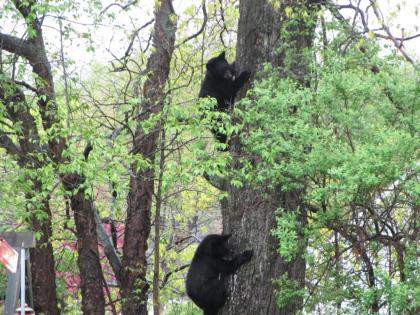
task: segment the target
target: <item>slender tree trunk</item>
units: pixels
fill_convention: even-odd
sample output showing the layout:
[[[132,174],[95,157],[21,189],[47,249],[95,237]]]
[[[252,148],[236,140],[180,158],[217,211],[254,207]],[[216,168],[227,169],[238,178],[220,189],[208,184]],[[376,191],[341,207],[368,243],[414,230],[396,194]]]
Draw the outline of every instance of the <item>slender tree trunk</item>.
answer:
[[[121,278],[121,295],[123,300],[122,309],[124,315],[131,314],[135,315],[147,314],[147,296],[149,285],[146,280],[147,264],[146,254],[147,248],[147,242],[150,234],[151,224],[151,211],[155,180],[154,167],[155,156],[157,152],[158,136],[161,127],[159,123],[147,133],[141,128],[141,123],[153,115],[161,113],[165,98],[165,86],[168,80],[171,59],[174,47],[175,33],[174,13],[171,0],[163,0],[156,2],[153,44],[155,49],[148,60],[147,70],[148,76],[143,87],[143,101],[137,117],[138,124],[133,145],[133,154],[139,155],[150,163],[148,167],[138,170],[136,162],[131,167],[130,188],[128,196],[128,205],[124,239]]]
[[[31,259],[31,264],[32,286],[34,302],[34,309],[36,313],[43,313],[47,315],[58,315],[59,311],[57,305],[55,268],[52,244],[51,241],[52,234],[51,221],[51,212],[48,198],[45,199],[40,206],[41,210],[46,217],[40,220],[33,214],[31,219],[32,223],[32,227],[35,232],[39,233],[40,237],[36,242],[36,248],[30,249]],[[34,191],[41,193],[42,189],[41,183],[37,182],[34,185]]]
[[[279,308],[277,301],[277,292],[282,289],[272,282],[285,274],[296,283],[298,288],[303,288],[305,279],[305,262],[302,256],[295,257],[291,262],[285,262],[278,253],[279,241],[272,236],[272,231],[276,226],[276,209],[281,208],[287,211],[296,211],[302,209],[297,215],[300,225],[298,233],[302,239],[302,252],[304,248],[302,231],[306,224],[306,216],[302,200],[303,190],[283,192],[280,187],[270,188],[269,182],[265,187],[250,186],[246,182],[243,188],[237,188],[230,185],[225,186],[229,196],[221,202],[224,232],[233,234],[232,240],[237,251],[253,249],[254,258],[242,267],[237,275],[229,278],[229,299],[219,314],[226,315],[252,315],[256,314],[273,315],[288,315],[295,314],[302,308],[303,298],[297,298],[285,307]],[[304,50],[311,47],[315,23],[304,23],[298,20],[289,24],[285,13],[286,7],[297,9],[306,8],[309,12],[314,11],[312,4],[319,1],[282,1],[279,9],[273,8],[273,1],[265,0],[240,0],[240,16],[238,28],[237,53],[236,63],[240,70],[249,70],[253,72],[253,79],[256,73],[262,69],[264,63],[269,63],[274,67],[279,69],[279,73],[284,76],[292,76],[303,83],[308,68],[305,62]],[[230,152],[235,157],[241,157],[244,149],[237,138],[232,140]],[[286,65],[285,58],[289,52],[294,54],[293,61]],[[232,167],[239,168],[241,163],[235,158]],[[240,97],[244,96],[250,84],[242,89]],[[289,32],[287,38],[281,34],[286,27]],[[281,46],[287,42],[287,50]]]
[[[32,224],[33,230],[41,236],[36,242],[36,248],[30,249],[31,255],[31,265],[32,285],[34,304],[34,310],[38,313],[42,313],[48,315],[58,315],[59,311],[57,305],[55,268],[53,252],[51,241],[52,232],[51,225],[51,212],[49,208],[49,204],[45,204],[42,211],[49,216],[41,221],[32,216]]]
[[[154,260],[153,283],[153,311],[154,315],[160,315],[161,309],[159,291],[160,267],[160,233],[161,221],[162,193],[162,188],[164,171],[165,163],[165,146],[166,140],[165,133],[165,129],[161,130],[160,145],[160,150],[159,173],[157,187],[156,202],[156,206],[154,228],[155,226],[154,233],[155,231],[154,240]]]

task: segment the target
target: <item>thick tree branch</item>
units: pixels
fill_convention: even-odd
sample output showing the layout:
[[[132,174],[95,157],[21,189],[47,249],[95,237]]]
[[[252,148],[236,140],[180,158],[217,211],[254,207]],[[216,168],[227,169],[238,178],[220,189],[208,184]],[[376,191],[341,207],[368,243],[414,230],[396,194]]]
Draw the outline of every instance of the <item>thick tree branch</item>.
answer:
[[[9,35],[1,33],[0,34],[0,49],[10,52],[23,57],[29,60],[33,58],[35,46],[32,44],[28,41],[24,39]]]
[[[22,1],[18,0],[14,0],[11,2],[13,2],[16,8],[21,14],[24,18],[29,29],[30,28],[34,28],[37,32],[37,34],[40,34],[41,27],[41,23],[37,17],[33,18],[30,15],[32,8],[36,3],[36,1],[32,0],[26,0],[22,2]],[[33,38],[35,40],[36,38],[37,37]],[[28,41],[32,41],[31,39]]]
[[[19,0],[15,0],[11,1],[13,2],[16,8],[26,20],[28,17],[31,11],[31,7],[34,5],[34,1],[30,0],[24,2],[26,3],[24,4]]]
[[[121,275],[120,279],[121,283],[122,313],[127,314],[146,314],[149,284],[147,280],[147,241],[150,235],[152,202],[155,186],[154,167],[150,167],[139,169],[136,162],[131,164],[130,170],[134,175],[130,180],[130,188],[127,198],[127,216],[125,228]],[[154,49],[147,62],[147,77],[143,84],[141,94],[143,98],[137,110],[142,113],[135,118],[138,123],[133,141],[132,152],[150,160],[152,166],[158,149],[158,137],[161,126],[160,122],[151,130],[147,132],[142,128],[142,122],[148,119],[151,115],[161,113],[165,102],[165,88],[168,81],[172,55],[174,48],[176,25],[173,18],[174,12],[171,0],[164,0],[156,2],[153,41]],[[135,86],[135,95],[141,97],[139,87],[141,80]]]
[[[19,147],[13,142],[6,132],[0,129],[0,146],[4,148],[7,152],[7,153],[11,155],[15,155],[19,156],[21,155],[21,151]]]
[[[102,245],[104,249],[105,254],[110,264],[115,276],[118,282],[119,280],[120,282],[121,261],[119,257],[112,241],[111,237],[109,237],[102,223],[102,220],[99,214],[98,210],[95,205],[93,208],[95,221],[96,225],[96,231],[98,235],[98,240]]]
[[[34,87],[27,83],[23,81],[19,81],[15,80],[13,82],[18,85],[20,85],[37,94],[38,92],[38,90]]]
[[[210,175],[208,173],[204,173],[203,176],[211,185],[221,191],[226,191],[227,189],[227,183],[226,179],[223,178],[218,176]]]

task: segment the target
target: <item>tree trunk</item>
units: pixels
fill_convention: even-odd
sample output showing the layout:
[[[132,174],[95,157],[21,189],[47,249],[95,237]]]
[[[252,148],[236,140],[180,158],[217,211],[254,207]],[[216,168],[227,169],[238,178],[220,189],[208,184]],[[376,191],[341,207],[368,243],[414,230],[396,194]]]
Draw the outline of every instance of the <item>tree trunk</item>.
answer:
[[[273,281],[286,273],[290,279],[296,282],[298,288],[303,288],[305,279],[305,262],[301,255],[287,262],[278,254],[279,240],[272,236],[272,231],[276,226],[276,210],[281,207],[286,211],[294,211],[305,208],[302,201],[303,190],[283,192],[280,187],[270,188],[268,184],[264,187],[249,186],[246,182],[241,189],[227,184],[228,197],[221,201],[224,233],[233,233],[232,241],[236,252],[251,249],[255,252],[253,259],[242,267],[237,274],[229,279],[229,299],[219,314],[226,315],[251,315],[255,314],[274,315],[285,315],[295,314],[302,309],[303,299],[299,297],[285,307],[278,307],[277,293],[280,289]],[[286,7],[296,10],[304,8],[309,12],[314,12],[312,5],[319,1],[281,1],[280,9],[275,9],[270,0],[240,0],[240,17],[238,26],[237,55],[236,64],[240,70],[249,70],[253,72],[252,80],[266,62],[278,69],[281,76],[292,76],[303,83],[308,69],[303,50],[311,47],[315,23],[301,22],[298,17],[296,23],[289,23],[285,13]],[[240,164],[236,158],[242,156],[243,147],[237,138],[232,140],[230,151],[234,157],[232,168],[240,168]],[[300,235],[303,241],[302,230],[306,224],[306,213],[302,210],[298,215]],[[295,54],[292,63],[286,65],[285,56],[290,53]],[[244,96],[250,84],[242,89],[240,97]],[[287,39],[281,31],[287,28],[288,32]],[[287,51],[280,45],[288,44]],[[313,22],[316,17],[311,15]]]
[[[40,237],[36,242],[36,248],[30,249],[31,265],[32,285],[34,304],[34,309],[36,313],[42,313],[48,315],[58,315],[59,311],[57,305],[55,267],[52,244],[51,241],[52,234],[51,221],[51,212],[48,198],[39,206],[46,218],[39,220],[36,214],[32,214],[32,227],[34,231],[39,233]],[[42,193],[42,188],[41,183],[37,182],[34,185],[34,191]]]
[[[302,304],[302,300],[296,300],[294,304],[282,309],[278,308],[276,295],[278,288],[272,281],[287,272],[291,279],[298,281],[301,288],[304,284],[305,274],[305,261],[299,257],[288,263],[283,260],[278,253],[279,241],[270,234],[276,226],[275,212],[277,208],[294,209],[299,205],[299,192],[284,193],[274,190],[266,190],[249,187],[238,189],[230,187],[229,191],[229,197],[222,201],[222,214],[224,221],[223,229],[226,233],[233,232],[232,239],[234,250],[240,252],[247,249],[251,249],[255,252],[253,259],[239,270],[237,276],[231,277],[229,284],[229,297],[228,301],[220,314],[227,314],[231,315],[240,314],[248,315],[257,314],[278,315],[295,314]]]
[[[174,47],[175,35],[174,13],[171,0],[162,0],[156,3],[153,44],[155,49],[148,60],[147,70],[148,76],[143,87],[143,100],[137,117],[138,125],[133,143],[133,154],[139,155],[150,163],[148,167],[138,170],[136,162],[131,167],[130,188],[127,201],[128,205],[124,239],[121,278],[121,296],[123,300],[122,310],[125,315],[131,314],[135,315],[147,314],[147,296],[149,285],[146,280],[147,264],[146,256],[147,244],[151,227],[151,211],[155,180],[154,175],[154,162],[158,147],[157,143],[160,127],[160,123],[147,133],[141,127],[141,123],[153,115],[161,113],[165,98],[165,93],[164,89],[168,80],[171,59]]]
[[[103,291],[103,276],[99,258],[98,241],[96,231],[96,224],[94,214],[93,201],[87,198],[84,191],[80,186],[84,183],[84,178],[78,174],[69,174],[62,177],[62,181],[66,190],[74,194],[70,197],[71,208],[73,209],[76,228],[78,257],[77,262],[80,273],[82,300],[82,308],[83,314],[102,315],[105,313],[105,303]]]

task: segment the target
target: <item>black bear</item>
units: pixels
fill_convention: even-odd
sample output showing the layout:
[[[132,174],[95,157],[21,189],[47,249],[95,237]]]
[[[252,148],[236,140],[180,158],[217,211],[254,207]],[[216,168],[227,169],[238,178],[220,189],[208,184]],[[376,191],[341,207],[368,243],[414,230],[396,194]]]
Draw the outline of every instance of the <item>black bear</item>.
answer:
[[[220,55],[209,60],[206,65],[206,74],[199,93],[199,97],[202,98],[210,96],[216,98],[217,102],[217,110],[223,112],[227,112],[230,107],[233,103],[237,92],[242,88],[246,81],[250,78],[251,72],[247,71],[243,71],[237,78],[236,73],[235,63],[229,64],[225,57],[225,52],[222,52]],[[221,143],[227,143],[227,135],[219,131],[216,126],[212,131],[216,138]]]
[[[217,315],[218,309],[222,307],[226,301],[227,295],[226,289],[224,283],[224,276],[232,274],[243,264],[249,261],[253,255],[253,251],[246,251],[237,255],[231,260],[226,259],[227,255],[232,254],[227,243],[230,235],[222,235],[212,234],[205,237],[197,248],[189,268],[186,280],[186,287],[188,295],[194,302],[198,306],[204,311],[204,315]]]

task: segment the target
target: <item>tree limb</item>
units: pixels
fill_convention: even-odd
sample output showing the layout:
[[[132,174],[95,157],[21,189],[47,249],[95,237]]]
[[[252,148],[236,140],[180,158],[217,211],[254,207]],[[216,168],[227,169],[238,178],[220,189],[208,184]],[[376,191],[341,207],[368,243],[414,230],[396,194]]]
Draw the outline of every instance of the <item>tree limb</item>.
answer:
[[[21,151],[19,147],[13,142],[6,132],[0,129],[0,146],[4,148],[7,152],[8,154],[12,155],[16,155],[20,156],[21,155]]]
[[[0,49],[10,52],[23,57],[29,60],[33,59],[34,45],[27,40],[13,36],[2,33],[0,33]]]
[[[185,264],[167,273],[164,278],[160,286],[160,289],[164,288],[164,287],[168,281],[171,275],[182,270],[187,268],[191,265],[189,264]]]
[[[203,32],[208,20],[208,16],[205,3],[205,0],[202,0],[202,6],[201,4],[203,15],[203,22],[200,29],[197,32],[183,40],[182,42],[177,45],[176,45],[175,49],[181,46],[192,39],[195,38]]]
[[[110,264],[115,276],[118,282],[119,280],[120,282],[121,261],[118,255],[111,238],[108,235],[102,223],[102,220],[99,214],[98,210],[94,204],[93,206],[94,215],[96,226],[96,231],[98,235],[98,240],[102,245],[104,249],[105,254]]]
[[[227,180],[217,176],[212,176],[207,173],[204,173],[203,176],[211,185],[219,190],[224,191],[228,190],[227,189]]]
[[[370,28],[368,24],[368,20],[365,12],[358,6],[354,5],[351,3],[343,5],[337,5],[331,2],[331,0],[328,4],[329,9],[330,8],[333,15],[341,22],[345,22],[346,20],[342,14],[338,11],[341,9],[350,9],[355,11],[360,17],[361,22],[363,30],[363,33],[371,32],[375,37],[390,40],[394,45],[400,52],[405,59],[412,64],[414,63],[413,59],[410,57],[404,49],[402,43],[405,41],[410,40],[416,38],[420,36],[420,33],[406,38],[404,37],[399,38],[394,36],[391,32],[389,28],[385,23],[384,19],[377,5],[377,0],[370,0],[370,7],[373,11],[377,19],[381,26],[381,30],[385,31],[386,35],[375,32]],[[348,25],[352,33],[356,33],[352,27]],[[361,36],[360,34],[357,35]]]
[[[413,59],[409,56],[408,55],[396,38],[394,37],[389,28],[385,23],[385,22],[381,14],[377,5],[376,0],[370,0],[371,4],[372,4],[372,8],[379,22],[387,34],[389,38],[394,44],[395,46],[400,52],[406,60],[412,64],[414,64],[414,63]]]
[[[16,8],[21,14],[25,19],[28,18],[29,14],[30,14],[31,8],[34,3],[34,1],[32,0],[25,1],[25,4],[21,4],[23,3],[19,0],[14,0],[11,2],[13,2]]]

